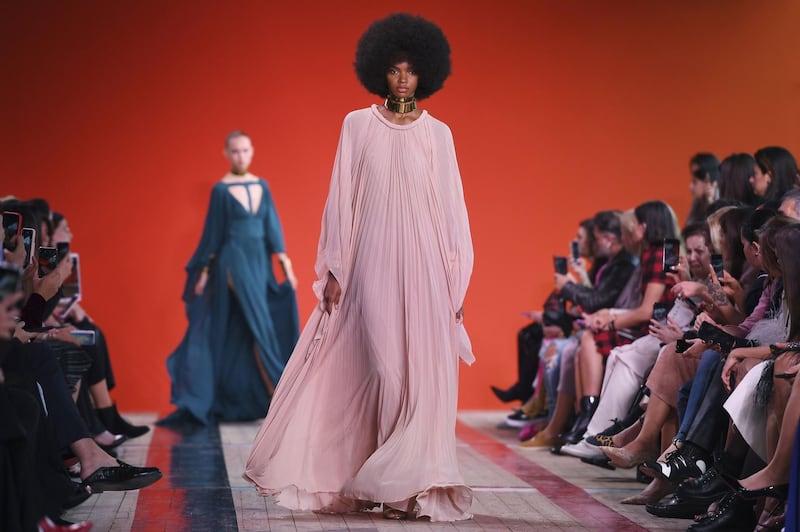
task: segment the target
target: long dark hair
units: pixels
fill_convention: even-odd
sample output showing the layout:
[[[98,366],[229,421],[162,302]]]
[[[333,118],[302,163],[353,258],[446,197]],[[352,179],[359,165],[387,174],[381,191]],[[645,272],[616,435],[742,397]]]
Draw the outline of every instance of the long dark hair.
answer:
[[[800,223],[795,222],[784,226],[777,230],[774,237],[777,257],[783,273],[784,292],[788,306],[790,319],[789,338],[792,341],[800,340]]]
[[[724,263],[725,270],[732,276],[738,280],[741,276],[746,262],[746,258],[744,254],[744,249],[741,240],[741,229],[750,214],[750,208],[745,207],[731,208],[721,215],[719,221],[725,250]]]
[[[755,160],[762,172],[771,176],[771,180],[766,191],[764,198],[768,200],[780,200],[783,195],[798,184],[798,169],[796,161],[790,152],[782,147],[773,146],[760,149],[755,154]]]
[[[719,185],[720,199],[727,200],[733,200],[746,205],[755,205],[757,202],[757,198],[754,194],[750,179],[754,174],[755,160],[750,154],[744,153],[735,153],[725,158],[720,165],[720,180]]]
[[[677,224],[674,212],[669,205],[659,200],[646,202],[638,206],[633,211],[638,222],[645,224],[645,229],[644,240],[647,246],[661,246],[665,238],[676,239],[679,237]]]
[[[718,183],[720,176],[720,163],[718,158],[712,153],[696,153],[690,160],[690,171],[694,166],[698,167],[692,171],[692,177],[707,183]],[[717,199],[716,197],[702,197],[693,200],[686,222],[687,225],[695,223],[700,223],[704,221],[707,215],[707,210],[710,203]]]

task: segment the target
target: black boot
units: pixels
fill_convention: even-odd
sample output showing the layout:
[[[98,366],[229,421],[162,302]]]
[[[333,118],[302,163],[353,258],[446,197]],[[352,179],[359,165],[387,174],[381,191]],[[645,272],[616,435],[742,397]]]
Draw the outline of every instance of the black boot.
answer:
[[[100,420],[109,432],[116,434],[122,434],[130,438],[134,438],[142,435],[146,433],[151,429],[147,426],[136,426],[132,425],[122,418],[118,412],[115,404],[109,407],[101,408],[95,410]]]
[[[583,396],[580,401],[580,411],[574,424],[569,432],[565,434],[564,439],[567,442],[573,444],[580,442],[597,407],[599,402],[599,396]]]

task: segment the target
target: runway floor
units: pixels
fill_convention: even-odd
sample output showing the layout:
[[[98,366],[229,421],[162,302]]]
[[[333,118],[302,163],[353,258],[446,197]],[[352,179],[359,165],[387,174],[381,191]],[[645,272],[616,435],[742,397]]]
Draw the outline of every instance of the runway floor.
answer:
[[[546,531],[601,530],[605,531],[684,530],[692,523],[687,520],[665,519],[650,516],[643,507],[620,505],[619,500],[641,490],[645,485],[636,482],[634,470],[608,470],[585,464],[574,458],[553,455],[546,450],[520,448],[516,439],[516,431],[497,429],[506,411],[483,412],[465,411],[460,413],[457,430],[460,465],[466,481],[474,489],[473,520],[451,523],[432,523],[423,520],[394,522],[382,519],[379,511],[334,516],[291,511],[278,507],[268,498],[261,497],[240,477],[259,423],[229,423],[190,432],[156,428],[144,436],[123,444],[119,449],[119,458],[135,465],[146,464],[161,467],[165,477],[154,485],[137,492],[108,492],[94,495],[86,502],[70,511],[65,517],[72,521],[91,520],[95,531],[272,531],[376,531],[401,530],[440,531]],[[153,423],[156,414],[129,414],[127,418],[134,423]]]

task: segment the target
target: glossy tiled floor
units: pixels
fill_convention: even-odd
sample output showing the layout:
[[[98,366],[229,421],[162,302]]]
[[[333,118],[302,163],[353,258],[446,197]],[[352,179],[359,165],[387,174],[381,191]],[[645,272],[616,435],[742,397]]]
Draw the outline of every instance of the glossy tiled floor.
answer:
[[[466,481],[474,489],[473,520],[455,523],[397,522],[383,520],[378,512],[332,516],[286,510],[259,496],[240,476],[258,427],[257,423],[228,424],[187,432],[158,428],[143,437],[124,444],[120,449],[120,458],[130,463],[159,466],[165,477],[156,484],[138,492],[109,492],[96,495],[64,516],[70,520],[92,520],[96,531],[258,531],[366,531],[386,530],[467,531],[658,530],[685,530],[690,521],[661,519],[648,515],[642,507],[619,505],[619,500],[642,489],[643,485],[635,483],[633,471],[609,471],[584,464],[573,458],[553,455],[546,451],[519,448],[515,439],[516,432],[496,428],[505,412],[461,412],[457,429],[459,459]],[[128,415],[135,423],[153,423],[154,415]]]

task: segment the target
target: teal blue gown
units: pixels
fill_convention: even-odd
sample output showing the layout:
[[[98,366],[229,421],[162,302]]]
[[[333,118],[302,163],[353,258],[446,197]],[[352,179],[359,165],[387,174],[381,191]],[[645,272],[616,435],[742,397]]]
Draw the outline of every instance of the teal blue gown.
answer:
[[[246,186],[249,210],[228,192],[236,183],[217,183],[213,188],[201,240],[186,268],[188,275],[183,297],[189,322],[187,331],[179,346],[167,359],[167,367],[171,380],[171,401],[179,410],[189,413],[200,422],[252,420],[265,416],[271,396],[259,365],[265,371],[272,387],[277,384],[300,333],[296,294],[287,280],[278,285],[272,269],[272,254],[286,251],[280,224],[267,183],[260,179]],[[194,287],[204,266],[209,268],[209,276],[205,291],[201,296],[195,296]],[[251,187],[261,186],[263,193],[257,212],[253,213]]]

